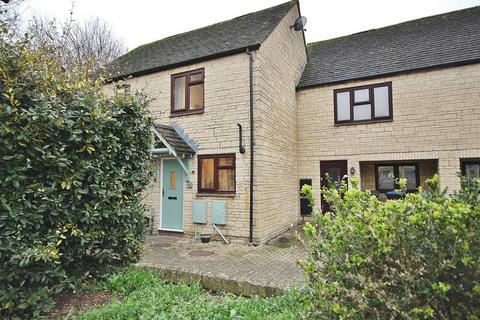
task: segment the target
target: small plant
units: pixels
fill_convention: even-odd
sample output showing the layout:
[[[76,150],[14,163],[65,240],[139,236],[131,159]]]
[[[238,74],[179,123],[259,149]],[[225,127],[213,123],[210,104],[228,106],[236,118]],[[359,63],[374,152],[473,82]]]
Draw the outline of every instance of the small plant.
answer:
[[[329,203],[332,212],[314,214],[314,222],[305,226],[304,230],[309,239],[309,257],[300,264],[309,280],[309,308],[311,316],[316,318],[353,319],[480,319],[480,207],[479,182],[462,180],[462,190],[450,196],[439,187],[439,179],[437,175],[426,182],[429,188],[428,193],[419,187],[418,193],[408,193],[401,199],[381,202],[368,191],[360,191],[356,180],[352,179],[352,188],[343,183],[340,189],[323,189],[322,194]],[[313,201],[311,187],[303,186],[303,192]]]

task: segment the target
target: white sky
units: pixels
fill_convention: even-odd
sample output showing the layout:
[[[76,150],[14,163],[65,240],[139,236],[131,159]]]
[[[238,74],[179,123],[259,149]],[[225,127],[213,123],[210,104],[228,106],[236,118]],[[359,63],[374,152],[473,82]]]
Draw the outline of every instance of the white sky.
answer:
[[[259,10],[285,2],[286,0],[132,0],[75,0],[74,14],[75,20],[83,20],[93,16],[98,16],[110,24],[117,36],[123,39],[130,50],[140,45],[172,35],[232,18],[247,13]],[[417,18],[479,5],[480,0],[319,0],[300,0],[302,14],[308,18],[306,37],[307,42],[312,42],[367,30]],[[68,16],[71,5],[71,0],[26,0],[23,10],[23,15],[28,16],[35,12],[65,20]]]

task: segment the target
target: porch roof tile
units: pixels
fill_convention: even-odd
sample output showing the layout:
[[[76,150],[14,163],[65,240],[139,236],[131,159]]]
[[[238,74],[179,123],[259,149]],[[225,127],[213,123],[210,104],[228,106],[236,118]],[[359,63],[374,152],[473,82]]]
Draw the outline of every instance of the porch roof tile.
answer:
[[[196,151],[179,135],[175,129],[171,126],[155,123],[154,126],[155,128],[177,153],[182,154],[194,154]]]

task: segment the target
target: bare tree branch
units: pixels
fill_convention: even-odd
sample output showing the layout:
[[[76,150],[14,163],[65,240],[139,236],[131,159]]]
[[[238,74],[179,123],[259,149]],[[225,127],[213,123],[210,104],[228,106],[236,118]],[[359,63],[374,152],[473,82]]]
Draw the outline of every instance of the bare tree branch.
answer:
[[[74,68],[80,66],[82,71],[86,69],[94,72],[127,51],[125,44],[120,38],[116,37],[111,27],[99,17],[93,17],[85,21],[78,22],[74,18],[75,3],[72,1],[68,17],[63,21],[35,14],[27,21],[22,20],[20,10],[21,4],[26,0],[10,0],[10,4],[0,3],[0,18],[6,22],[8,28],[20,35],[22,30],[26,30],[31,39],[30,42],[33,48],[41,48],[45,47],[54,48],[49,51],[55,53],[56,57],[65,68]]]
[[[15,31],[19,31],[22,23],[20,8],[22,4],[25,0],[15,0],[5,1],[1,0],[0,3],[0,22],[6,25],[9,30]]]

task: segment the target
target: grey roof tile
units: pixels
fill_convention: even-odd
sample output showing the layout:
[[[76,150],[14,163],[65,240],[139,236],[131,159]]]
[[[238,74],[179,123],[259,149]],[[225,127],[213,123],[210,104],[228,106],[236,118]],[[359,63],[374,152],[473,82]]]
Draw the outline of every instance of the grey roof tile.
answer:
[[[154,127],[178,154],[194,154],[196,151],[178,134],[176,129],[171,126],[154,123]]]
[[[303,88],[340,82],[356,79],[369,78],[419,69],[423,69],[447,65],[454,65],[470,63],[475,61],[480,62],[480,6],[475,7],[406,22],[382,28],[309,44],[308,49],[309,59],[297,88]]]
[[[115,60],[107,68],[113,78],[131,75],[137,75],[169,68],[201,60],[205,60],[213,56],[225,55],[235,52],[240,52],[249,48],[257,48],[268,36],[274,29],[280,21],[296,3],[296,1],[290,1],[279,5],[222,22],[184,33],[179,34],[140,46]]]

